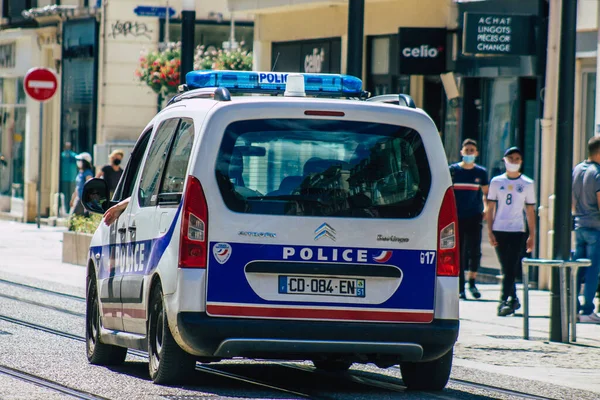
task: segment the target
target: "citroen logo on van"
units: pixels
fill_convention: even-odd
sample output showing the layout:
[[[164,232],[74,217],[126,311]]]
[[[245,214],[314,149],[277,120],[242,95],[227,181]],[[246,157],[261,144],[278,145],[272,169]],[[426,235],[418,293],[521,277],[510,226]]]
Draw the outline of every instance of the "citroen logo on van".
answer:
[[[316,241],[321,239],[322,238],[326,237],[334,241],[336,240],[335,236],[336,232],[334,228],[332,228],[329,224],[325,223],[324,223],[318,227],[315,231],[316,236],[314,240]]]

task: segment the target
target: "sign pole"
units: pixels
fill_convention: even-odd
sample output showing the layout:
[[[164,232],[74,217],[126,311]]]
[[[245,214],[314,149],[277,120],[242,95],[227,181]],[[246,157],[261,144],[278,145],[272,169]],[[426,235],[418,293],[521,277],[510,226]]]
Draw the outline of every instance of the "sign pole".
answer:
[[[170,15],[169,11],[170,9],[169,4],[169,0],[166,0],[166,8],[165,19],[166,17],[165,26],[165,32],[164,39],[166,44],[168,44],[170,40],[169,33],[169,23]]]
[[[56,92],[58,85],[58,80],[55,72],[50,69],[41,67],[30,69],[25,76],[23,83],[26,94],[31,98],[40,103],[39,117],[38,148],[38,175],[36,184],[37,192],[37,226],[40,230],[41,220],[41,190],[43,151],[43,140],[44,114],[43,103],[53,97]]]
[[[195,26],[196,13],[194,0],[186,0],[182,2],[182,23],[181,48],[180,84],[186,84],[186,74],[193,70],[194,54]]]
[[[364,34],[364,0],[349,0],[348,7],[348,30],[347,53],[347,74],[362,79],[363,46]]]
[[[40,229],[41,215],[41,198],[42,200],[41,191],[42,167],[43,153],[42,149],[43,131],[43,125],[44,103],[39,101],[39,108],[40,106],[39,115],[39,130],[38,134],[39,138],[38,149],[38,166],[37,189],[37,228]]]
[[[572,222],[571,209],[572,186],[573,136],[575,77],[576,53],[575,55],[576,41],[577,0],[562,1],[561,10],[561,25],[560,40],[557,119],[556,150],[557,160],[562,160],[562,165],[557,166],[555,173],[555,179],[554,236],[553,250],[554,259],[566,261],[570,259]],[[550,342],[566,342],[568,338],[563,337],[561,307],[561,282],[558,269],[552,270],[551,300]]]

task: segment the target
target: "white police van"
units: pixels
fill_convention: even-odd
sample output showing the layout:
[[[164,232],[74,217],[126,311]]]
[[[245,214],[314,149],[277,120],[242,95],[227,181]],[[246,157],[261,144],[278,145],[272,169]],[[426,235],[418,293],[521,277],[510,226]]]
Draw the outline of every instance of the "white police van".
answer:
[[[125,210],[110,227],[102,223],[93,238],[89,254],[87,289],[87,357],[92,364],[122,364],[128,348],[148,350],[150,377],[157,383],[173,383],[194,369],[196,361],[211,362],[237,357],[288,360],[311,360],[318,369],[344,371],[354,363],[373,363],[383,368],[399,364],[405,384],[413,389],[442,389],[448,381],[458,329],[458,251],[455,202],[444,150],[434,122],[405,95],[367,98],[359,79],[345,75],[210,71],[195,71],[187,74],[187,85],[143,130],[111,202],[104,180],[92,179],[85,185],[83,201],[88,210],[101,213],[120,200],[131,198]],[[230,93],[270,94],[231,97]]]

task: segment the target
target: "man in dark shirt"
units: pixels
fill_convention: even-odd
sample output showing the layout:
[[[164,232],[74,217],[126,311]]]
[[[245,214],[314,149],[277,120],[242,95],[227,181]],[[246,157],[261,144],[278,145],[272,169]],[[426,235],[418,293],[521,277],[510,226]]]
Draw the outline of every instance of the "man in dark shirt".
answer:
[[[583,295],[584,301],[582,305],[578,303],[580,314],[577,321],[584,323],[600,324],[600,316],[594,312],[594,296],[598,286],[598,276],[600,272],[600,136],[593,136],[588,143],[588,159],[577,165],[573,172],[572,190],[573,194],[573,208],[575,219],[576,249],[575,258],[589,258],[593,264],[587,268],[580,268],[578,272],[578,288],[584,281]]]
[[[466,299],[465,290],[465,271],[468,270],[469,284],[469,290],[475,299],[479,299],[481,295],[475,284],[476,277],[481,258],[482,221],[487,210],[486,198],[489,184],[487,170],[476,164],[475,159],[478,155],[477,141],[466,138],[461,149],[462,161],[451,165],[450,168],[456,200],[459,221],[458,223],[461,269],[459,276],[460,299]]]
[[[120,165],[124,156],[124,152],[121,150],[114,150],[109,156],[109,164],[102,167],[101,171],[97,174],[96,178],[102,178],[106,180],[110,191],[111,198],[121,177],[123,171]]]

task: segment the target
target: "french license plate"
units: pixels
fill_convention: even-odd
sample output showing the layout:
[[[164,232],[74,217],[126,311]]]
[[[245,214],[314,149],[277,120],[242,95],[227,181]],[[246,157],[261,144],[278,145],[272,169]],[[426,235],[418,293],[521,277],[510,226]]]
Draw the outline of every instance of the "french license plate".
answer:
[[[366,285],[364,279],[342,278],[327,278],[304,276],[284,276],[280,275],[278,280],[279,282],[279,293],[284,294],[300,294],[323,295],[357,297],[365,297]]]

